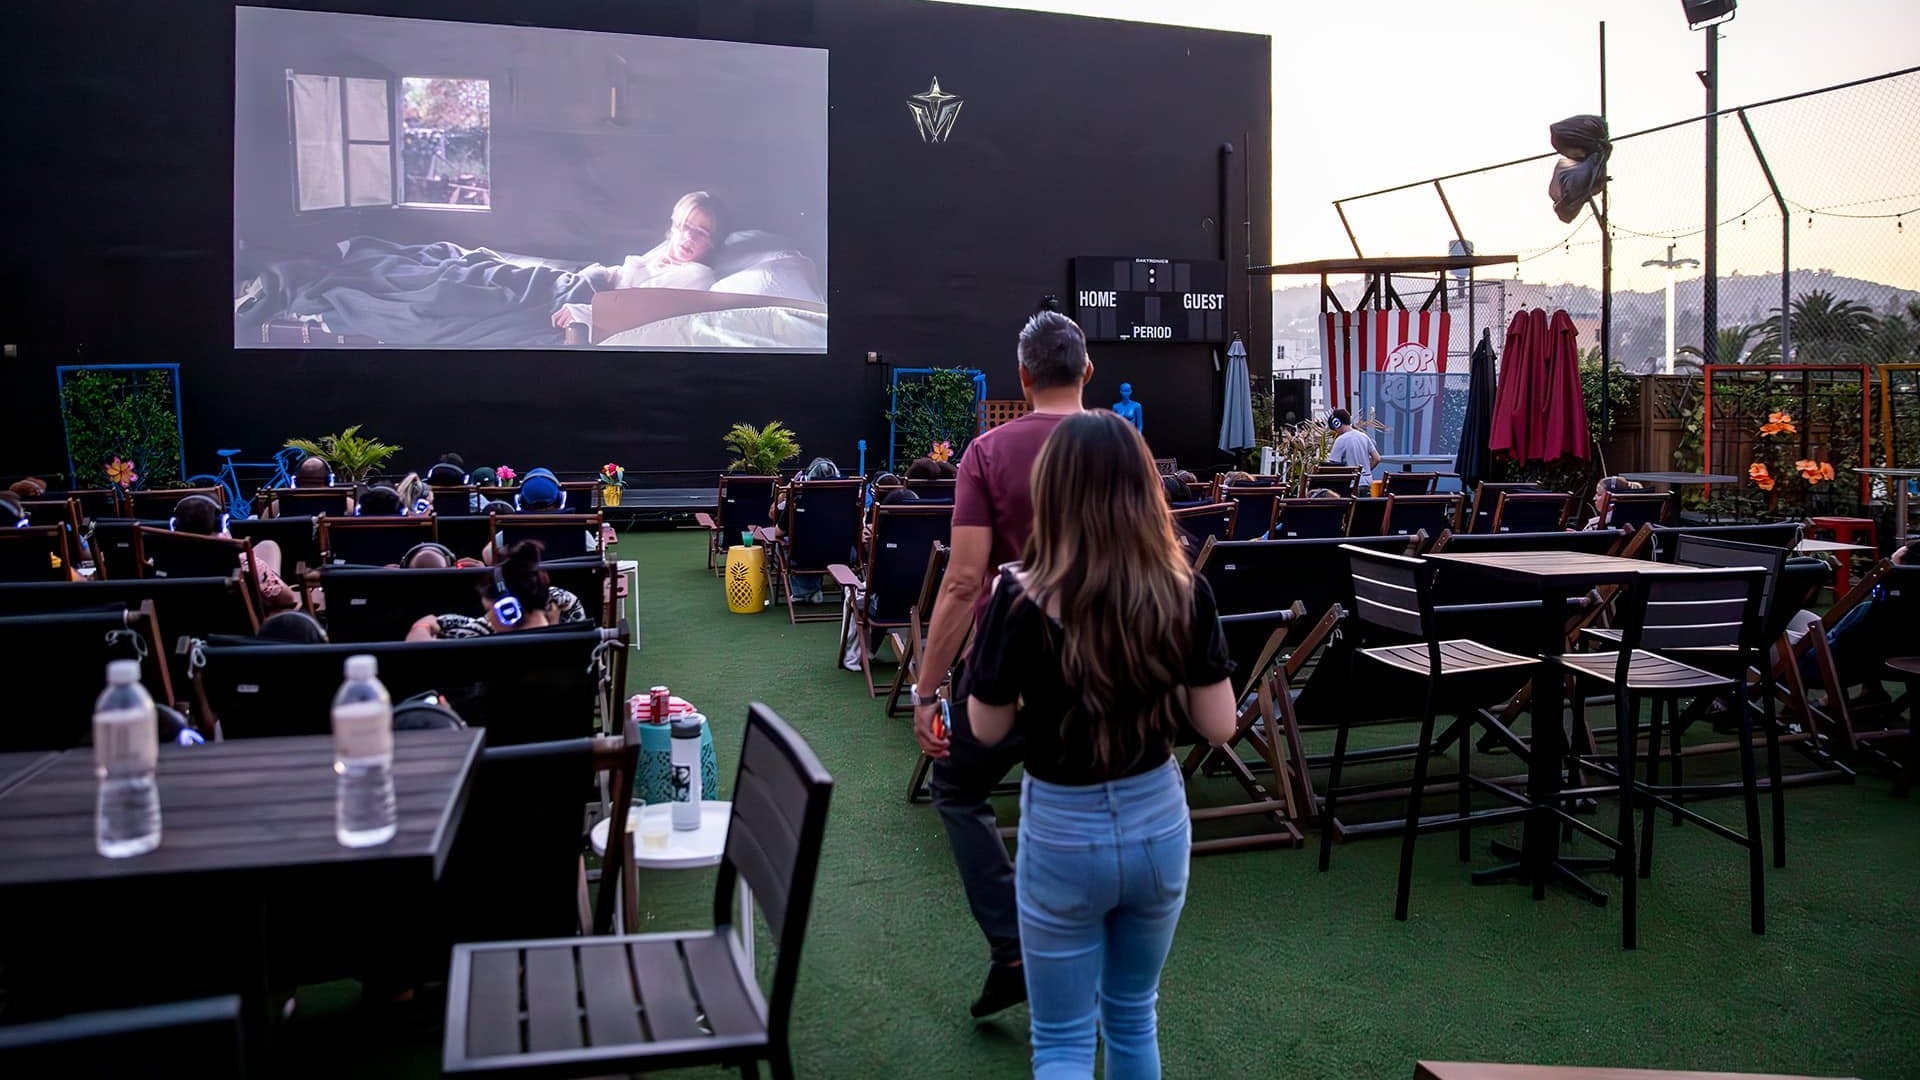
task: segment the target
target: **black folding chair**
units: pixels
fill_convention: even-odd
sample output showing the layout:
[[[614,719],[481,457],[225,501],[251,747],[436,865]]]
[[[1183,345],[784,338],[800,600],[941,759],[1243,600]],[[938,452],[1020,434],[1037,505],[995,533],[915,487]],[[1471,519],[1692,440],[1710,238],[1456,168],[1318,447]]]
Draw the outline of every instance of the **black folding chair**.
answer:
[[[15,679],[9,689],[5,724],[0,722],[0,752],[65,749],[90,745],[93,706],[106,682],[106,665],[115,659],[140,659],[143,684],[157,703],[171,705],[174,699],[170,675],[162,655],[151,602],[134,609],[0,616],[0,655],[6,656],[13,670],[31,675]]]
[[[1800,522],[1789,521],[1774,523],[1709,526],[1651,526],[1654,559],[1671,564],[1676,558],[1679,539],[1684,536],[1728,540],[1793,550],[1804,537],[1804,527]]]
[[[1582,760],[1586,766],[1612,773],[1621,805],[1615,838],[1623,884],[1623,946],[1637,945],[1637,878],[1651,876],[1653,822],[1659,810],[1669,810],[1747,849],[1749,858],[1750,926],[1755,934],[1765,933],[1764,878],[1755,759],[1745,671],[1759,660],[1763,645],[1760,609],[1766,576],[1760,568],[1737,567],[1716,570],[1652,571],[1637,576],[1620,603],[1621,641],[1617,652],[1564,654],[1553,659],[1575,677],[1573,704],[1577,727],[1583,726],[1586,684],[1601,683],[1616,695],[1616,754],[1613,761]],[[1660,785],[1651,757],[1645,781],[1634,780],[1639,704],[1644,697],[1656,701],[1650,716],[1648,746],[1660,744],[1660,703],[1729,692],[1735,694],[1745,832],[1736,831],[1685,807],[1679,799],[1690,793],[1682,784]],[[1725,676],[1684,663],[1663,654],[1678,651],[1731,650],[1738,676]],[[1644,805],[1637,872],[1635,866],[1634,809]],[[1562,798],[1605,794],[1606,788],[1563,790]]]
[[[492,528],[501,545],[497,552],[498,559],[504,559],[506,550],[523,541],[532,540],[542,543],[542,559],[566,559],[600,555],[603,519],[601,512],[592,513],[492,515]]]
[[[872,673],[877,638],[908,626],[912,610],[920,594],[934,547],[950,542],[952,506],[903,503],[876,507],[870,551],[863,578],[842,562],[830,566],[829,573],[850,599],[843,607],[842,630],[833,659],[839,667],[849,638],[857,642],[862,673],[871,697],[878,696]],[[904,662],[904,657],[896,654],[896,662]]]
[[[1390,471],[1383,474],[1385,493],[1389,495],[1422,495],[1433,494],[1439,477],[1438,473],[1407,471]]]
[[[1530,482],[1483,482],[1475,487],[1470,509],[1460,527],[1456,531],[1475,534],[1492,532],[1495,512],[1500,494],[1510,491],[1537,491],[1540,485]]]
[[[801,616],[796,609],[791,579],[797,574],[827,576],[835,563],[844,564],[854,556],[864,518],[865,478],[796,481],[789,490],[782,534],[773,549],[779,577],[792,623],[838,620],[838,612],[819,612]]]
[[[1350,471],[1318,471],[1307,474],[1302,485],[1301,496],[1305,497],[1318,490],[1330,491],[1343,497],[1352,497],[1361,493],[1356,490],[1359,480],[1358,469]]]
[[[1409,536],[1423,531],[1428,538],[1437,538],[1453,524],[1460,505],[1460,497],[1451,495],[1401,496],[1387,495],[1381,531],[1385,535]]]
[[[144,604],[152,606],[160,647],[174,684],[184,698],[190,677],[192,641],[216,634],[249,636],[257,632],[259,617],[251,591],[241,582],[237,565],[225,577],[124,579],[0,584],[0,610],[10,615],[80,613],[104,610],[138,609]]]
[[[768,1060],[776,1077],[793,1076],[788,1045],[792,1007],[834,782],[798,735],[763,705],[751,705],[713,905],[715,927],[706,931],[595,938],[563,938],[455,946],[448,981],[443,1070],[449,1074],[595,1076],[705,1064],[735,1065],[748,1075],[758,1075],[758,1060]],[[753,976],[752,958],[735,934],[735,890],[744,884],[762,909],[780,947],[769,993],[764,1002]]]
[[[1564,529],[1574,501],[1573,495],[1553,492],[1500,492],[1495,507],[1492,531],[1496,533],[1511,532],[1534,533],[1559,531]]]
[[[0,582],[68,581],[73,564],[67,541],[67,526],[61,523],[0,529]]]
[[[1458,854],[1463,862],[1469,857],[1467,830],[1473,825],[1510,819],[1526,808],[1515,806],[1475,815],[1471,809],[1470,730],[1478,718],[1481,699],[1448,683],[1484,688],[1497,682],[1512,683],[1529,674],[1539,661],[1531,657],[1505,652],[1466,638],[1443,639],[1433,598],[1433,563],[1348,545],[1353,593],[1352,621],[1358,628],[1403,641],[1360,648],[1355,656],[1420,681],[1426,690],[1403,826],[1394,917],[1407,920],[1415,839],[1422,829],[1452,828],[1459,831]],[[1453,816],[1428,821],[1422,815],[1429,758],[1434,753],[1436,716],[1448,703],[1454,706],[1457,720],[1442,737],[1457,744],[1456,784],[1457,810]],[[1339,722],[1321,816],[1320,870],[1329,868],[1349,733],[1353,725],[1344,715]],[[1513,798],[1496,785],[1482,784],[1487,790]]]
[[[1238,508],[1237,503],[1223,502],[1176,508],[1171,513],[1175,526],[1190,545],[1192,552],[1196,555],[1209,539],[1226,540],[1231,539]]]
[[[1352,511],[1348,521],[1347,536],[1357,538],[1378,536],[1383,535],[1388,497],[1363,496],[1352,499]]]
[[[292,584],[296,575],[319,567],[322,561],[318,535],[318,518],[283,515],[271,518],[252,518],[231,521],[227,532],[234,540],[249,540],[257,547],[263,541],[271,541],[280,547],[283,575]]]
[[[322,517],[319,521],[319,542],[324,563],[334,565],[386,566],[398,564],[409,549],[435,538],[435,523],[431,517],[366,517],[336,518]]]
[[[1269,536],[1273,539],[1317,539],[1346,537],[1355,502],[1349,498],[1304,498],[1279,500],[1276,506],[1274,522]]]
[[[477,488],[472,485],[436,486],[429,487],[431,506],[436,518],[447,516],[472,516],[476,509]]]
[[[223,486],[210,487],[136,490],[126,494],[123,501],[128,517],[156,519],[164,521],[172,517],[179,502],[185,498],[194,495],[201,495],[212,499],[224,509],[226,505],[226,491]]]
[[[1664,524],[1669,518],[1673,497],[1665,492],[1611,492],[1607,496],[1608,505],[1603,527],[1634,530],[1642,526]]]
[[[709,533],[708,568],[717,572],[725,557],[727,547],[743,542],[743,536],[755,528],[768,524],[768,510],[774,505],[777,477],[742,474],[720,474],[717,496],[717,518],[701,512],[695,513],[696,522]]]
[[[1236,505],[1236,511],[1231,539],[1237,541],[1261,539],[1270,531],[1276,504],[1286,493],[1283,488],[1271,485],[1237,484],[1221,488],[1221,500]]]
[[[349,515],[349,504],[355,491],[351,486],[269,489],[264,494],[272,500],[276,517],[313,517],[323,515],[342,517]]]

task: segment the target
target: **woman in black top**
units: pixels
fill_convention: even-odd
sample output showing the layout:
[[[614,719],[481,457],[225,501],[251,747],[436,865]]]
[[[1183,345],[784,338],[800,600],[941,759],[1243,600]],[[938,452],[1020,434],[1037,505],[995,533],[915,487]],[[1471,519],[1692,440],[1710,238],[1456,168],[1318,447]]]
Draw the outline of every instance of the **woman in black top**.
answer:
[[[1225,644],[1211,591],[1188,569],[1149,450],[1137,430],[1113,413],[1097,409],[1062,420],[1036,460],[1032,486],[1034,526],[1021,563],[1002,567],[969,662],[971,727],[977,740],[991,746],[1017,729],[1026,747],[1016,882],[1036,1077],[1092,1077],[1098,1036],[1106,1037],[1106,1077],[1116,1080],[1159,1076],[1155,1005],[1159,977],[1184,900],[1191,837],[1183,784],[1172,751],[1185,732],[1221,746],[1235,733],[1235,711]]]

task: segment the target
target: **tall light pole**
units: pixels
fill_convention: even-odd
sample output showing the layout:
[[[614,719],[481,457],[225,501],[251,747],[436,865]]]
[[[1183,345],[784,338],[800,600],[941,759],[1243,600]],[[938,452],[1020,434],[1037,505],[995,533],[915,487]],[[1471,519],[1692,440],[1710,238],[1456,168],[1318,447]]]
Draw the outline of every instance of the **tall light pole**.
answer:
[[[1676,244],[1668,244],[1666,259],[1645,260],[1642,267],[1662,267],[1665,271],[1665,340],[1664,373],[1670,375],[1674,374],[1676,356],[1675,295],[1675,269],[1701,266],[1700,261],[1690,258],[1674,259]],[[1706,363],[1717,362],[1717,333],[1703,344],[1702,353]]]
[[[1705,88],[1705,154],[1704,253],[1705,263],[1702,298],[1703,318],[1703,350],[1717,347],[1718,329],[1717,294],[1717,164],[1718,107],[1717,82],[1719,24],[1734,19],[1738,0],[1681,0],[1690,30],[1706,29],[1705,67],[1697,73]]]

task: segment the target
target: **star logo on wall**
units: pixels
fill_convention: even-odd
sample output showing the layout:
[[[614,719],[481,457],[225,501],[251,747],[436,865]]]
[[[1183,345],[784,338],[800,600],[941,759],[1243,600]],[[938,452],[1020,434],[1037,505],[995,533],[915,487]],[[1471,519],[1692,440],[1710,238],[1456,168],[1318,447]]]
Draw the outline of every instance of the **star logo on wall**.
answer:
[[[923,141],[930,143],[943,143],[948,141],[958,115],[964,103],[964,98],[943,91],[936,75],[927,91],[909,96],[907,103]]]

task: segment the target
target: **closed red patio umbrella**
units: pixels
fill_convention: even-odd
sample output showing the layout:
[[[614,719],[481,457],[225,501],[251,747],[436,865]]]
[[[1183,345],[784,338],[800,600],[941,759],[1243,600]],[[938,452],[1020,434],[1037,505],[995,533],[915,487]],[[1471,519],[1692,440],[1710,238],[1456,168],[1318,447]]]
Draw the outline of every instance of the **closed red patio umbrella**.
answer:
[[[1553,462],[1568,457],[1585,460],[1589,453],[1588,427],[1578,367],[1577,330],[1565,311],[1555,311],[1550,319],[1544,310],[1534,309],[1518,313],[1508,328],[1504,362],[1499,381],[1489,446],[1495,453],[1520,463]]]

